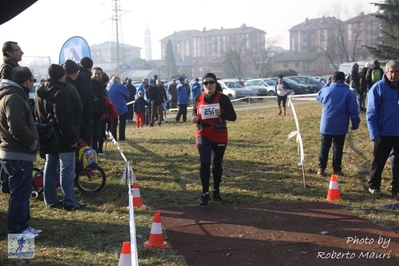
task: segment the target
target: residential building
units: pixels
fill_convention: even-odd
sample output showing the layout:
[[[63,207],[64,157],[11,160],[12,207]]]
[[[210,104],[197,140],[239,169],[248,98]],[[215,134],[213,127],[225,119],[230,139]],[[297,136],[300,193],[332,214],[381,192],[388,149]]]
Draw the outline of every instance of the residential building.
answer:
[[[360,15],[345,21],[340,20],[334,17],[326,17],[311,19],[306,18],[304,22],[294,26],[289,30],[290,36],[290,55],[282,55],[274,58],[274,68],[288,66],[300,73],[307,74],[315,73],[319,75],[328,74],[335,70],[341,63],[351,61],[369,60],[371,63],[374,59],[373,57],[364,46],[372,46],[376,43],[379,36],[379,30],[380,20],[376,18],[374,13],[367,14],[361,13]],[[308,60],[316,60],[313,63]],[[307,60],[306,56],[311,56]],[[292,61],[288,62],[291,57]]]
[[[240,46],[244,47],[246,49],[254,49],[261,45],[265,46],[265,37],[266,33],[262,30],[247,26],[244,23],[240,28],[223,29],[225,28],[205,30],[207,29],[205,27],[202,31],[198,30],[189,30],[176,32],[161,39],[161,55],[164,59],[166,45],[169,39],[171,40],[176,61],[185,61],[187,57],[200,58],[206,58],[210,60],[215,58],[219,58],[223,56],[225,51],[231,47]]]

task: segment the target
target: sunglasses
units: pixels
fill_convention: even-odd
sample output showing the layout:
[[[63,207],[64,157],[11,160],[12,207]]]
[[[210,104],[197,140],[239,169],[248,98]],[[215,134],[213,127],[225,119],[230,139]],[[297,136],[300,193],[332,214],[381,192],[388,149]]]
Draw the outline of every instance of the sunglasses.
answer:
[[[217,82],[212,80],[210,81],[206,81],[202,83],[204,86],[212,85],[216,83]]]

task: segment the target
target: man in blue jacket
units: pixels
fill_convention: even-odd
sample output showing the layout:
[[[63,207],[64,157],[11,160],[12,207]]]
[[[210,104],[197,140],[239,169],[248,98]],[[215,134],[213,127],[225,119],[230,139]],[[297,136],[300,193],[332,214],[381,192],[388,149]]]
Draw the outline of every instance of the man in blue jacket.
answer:
[[[178,112],[176,116],[176,122],[177,124],[180,120],[181,115],[183,118],[183,122],[186,122],[187,112],[187,108],[189,100],[189,98],[186,87],[184,84],[184,82],[185,78],[183,76],[179,77],[179,83],[177,86],[177,90],[178,96],[177,94],[178,102]]]
[[[318,173],[320,175],[325,175],[325,169],[327,165],[329,150],[333,142],[333,161],[332,163],[334,174],[343,176],[341,164],[342,164],[343,148],[347,132],[348,134],[349,120],[351,120],[352,125],[351,129],[356,130],[359,126],[360,120],[357,102],[354,94],[345,83],[345,74],[342,72],[335,71],[332,77],[332,83],[322,88],[317,95],[317,100],[322,103],[322,111],[320,127],[321,137],[321,143],[319,156]]]
[[[127,115],[128,111],[127,107],[126,102],[129,96],[129,92],[127,88],[122,84],[118,76],[115,75],[111,77],[109,86],[107,88],[107,92],[109,97],[111,101],[114,105],[118,113],[118,118],[111,118],[111,132],[115,140],[125,141],[125,135]],[[119,138],[117,138],[117,129],[118,123],[119,125]],[[119,117],[119,123],[118,122]]]
[[[393,154],[396,158],[399,150],[399,93],[398,89],[399,81],[399,61],[390,61],[385,65],[383,78],[372,86],[368,94],[368,103],[366,115],[370,138],[374,143],[374,149],[373,153],[374,157],[371,167],[370,178],[368,182],[369,192],[374,196],[378,198],[384,196],[380,190],[381,182],[381,175],[390,152],[393,150]],[[398,171],[392,171],[392,196],[397,197],[399,192],[399,175]]]
[[[194,100],[196,96],[201,94],[202,89],[201,88],[201,84],[199,84],[199,79],[197,78],[195,78],[195,82],[191,85],[191,93],[192,101],[194,104]]]

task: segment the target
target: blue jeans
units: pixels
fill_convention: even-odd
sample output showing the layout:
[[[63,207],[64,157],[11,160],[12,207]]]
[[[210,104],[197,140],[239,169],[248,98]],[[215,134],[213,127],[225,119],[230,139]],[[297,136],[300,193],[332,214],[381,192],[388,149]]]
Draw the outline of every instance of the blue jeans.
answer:
[[[70,206],[75,206],[77,202],[74,192],[75,161],[75,152],[65,152],[63,153],[58,153],[46,154],[46,160],[44,170],[44,181],[43,185],[44,191],[44,201],[46,205],[58,204],[58,200],[56,183],[59,172],[60,185],[63,197],[63,201],[65,205]]]
[[[9,174],[9,182],[10,194],[8,214],[7,219],[7,223],[8,233],[21,233],[28,228],[28,223],[30,219],[30,209],[29,200],[31,195],[32,189],[32,180],[33,162],[27,161],[9,160],[5,161],[6,167]]]
[[[326,169],[330,147],[333,142],[333,160],[332,164],[334,172],[338,172],[342,170],[341,165],[342,164],[343,148],[345,140],[346,135],[337,135],[337,136],[322,134],[321,137],[321,143],[319,157],[319,161],[318,168]]]

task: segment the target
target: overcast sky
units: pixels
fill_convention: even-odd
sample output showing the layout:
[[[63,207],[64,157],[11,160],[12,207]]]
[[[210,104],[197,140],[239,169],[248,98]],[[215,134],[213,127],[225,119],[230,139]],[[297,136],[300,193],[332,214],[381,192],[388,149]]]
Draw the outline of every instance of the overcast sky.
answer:
[[[160,40],[176,31],[187,30],[217,29],[224,28],[238,28],[243,24],[263,30],[267,33],[266,38],[287,49],[289,48],[289,29],[295,25],[302,23],[306,18],[312,19],[327,15],[334,15],[344,20],[357,14],[359,10],[369,13],[378,11],[371,3],[381,1],[359,0],[346,1],[334,0],[255,0],[235,1],[213,0],[148,0],[144,1],[126,0],[120,0],[123,33],[121,37],[124,43],[143,48],[142,53],[144,59],[144,33],[147,28],[151,31],[153,59],[160,59]],[[112,40],[112,34],[113,0],[39,0],[35,4],[13,19],[0,26],[0,43],[10,40],[18,42],[24,52],[25,59],[43,56],[51,56],[51,61],[57,63],[61,47],[72,36],[82,36],[90,45],[97,44]]]

